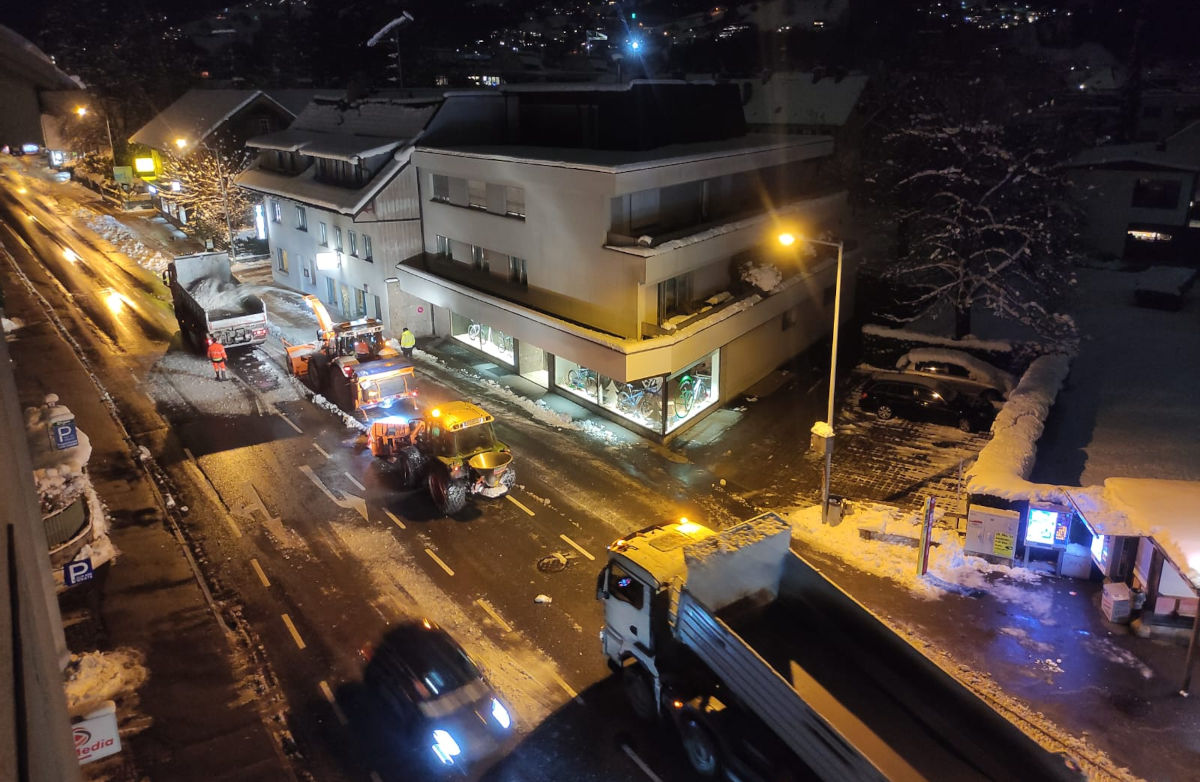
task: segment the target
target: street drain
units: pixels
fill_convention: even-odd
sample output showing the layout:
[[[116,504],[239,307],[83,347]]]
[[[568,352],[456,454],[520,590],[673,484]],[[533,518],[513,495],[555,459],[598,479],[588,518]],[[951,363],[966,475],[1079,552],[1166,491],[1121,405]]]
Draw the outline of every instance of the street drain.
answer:
[[[566,557],[559,553],[555,553],[542,558],[537,563],[537,569],[542,572],[547,573],[553,573],[563,571],[567,565],[568,561]]]

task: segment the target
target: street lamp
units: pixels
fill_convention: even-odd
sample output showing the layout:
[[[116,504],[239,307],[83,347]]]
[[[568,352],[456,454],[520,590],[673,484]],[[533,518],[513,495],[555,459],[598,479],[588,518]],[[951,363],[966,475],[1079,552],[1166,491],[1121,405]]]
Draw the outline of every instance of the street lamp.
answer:
[[[824,477],[822,491],[822,522],[828,523],[833,444],[834,408],[836,373],[840,319],[841,286],[844,245],[841,241],[833,242],[797,236],[786,231],[778,236],[779,243],[787,248],[802,240],[807,243],[837,248],[837,260],[835,282],[835,300],[833,325],[827,410],[827,422],[829,435],[826,439]]]
[[[107,136],[110,147],[110,154],[112,158],[112,165],[115,170],[115,147],[113,143],[110,124],[107,112],[104,115]],[[75,112],[81,119],[88,113],[88,107],[81,105],[76,107]]]
[[[220,154],[215,151],[202,141],[196,143],[212,155],[216,162],[218,179],[220,184],[224,206],[223,210],[228,234],[228,250],[231,262],[235,256],[234,235],[231,222],[229,201],[227,187]],[[181,151],[189,145],[189,141],[185,138],[181,137],[175,140],[175,144]]]

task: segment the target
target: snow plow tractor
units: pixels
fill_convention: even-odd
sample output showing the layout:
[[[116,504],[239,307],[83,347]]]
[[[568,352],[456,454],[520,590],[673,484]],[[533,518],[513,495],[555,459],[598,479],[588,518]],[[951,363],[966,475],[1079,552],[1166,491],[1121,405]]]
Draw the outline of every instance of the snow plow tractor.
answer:
[[[406,409],[415,411],[416,390],[409,385],[414,372],[413,366],[383,340],[383,323],[372,318],[334,323],[320,300],[309,294],[303,298],[312,307],[319,324],[318,339],[315,343],[295,344],[284,342],[287,353],[289,373],[301,378],[314,391],[324,395],[346,412],[367,418],[372,411],[402,412]]]
[[[511,449],[495,438],[492,428],[493,416],[472,403],[458,401],[448,403],[415,417],[390,416],[373,421],[369,435],[369,443],[373,456],[396,464],[403,489],[416,488],[424,479],[435,505],[446,515],[453,515],[464,508],[470,496],[501,497],[517,482]]]

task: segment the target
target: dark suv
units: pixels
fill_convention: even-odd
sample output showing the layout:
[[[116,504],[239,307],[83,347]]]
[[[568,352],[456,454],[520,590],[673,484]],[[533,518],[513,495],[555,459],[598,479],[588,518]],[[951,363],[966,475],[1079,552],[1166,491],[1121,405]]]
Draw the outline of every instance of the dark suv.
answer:
[[[980,432],[989,429],[996,413],[994,406],[979,397],[960,391],[942,380],[908,373],[878,373],[870,378],[861,392],[859,406],[885,420],[898,416],[912,420],[925,421],[957,427],[963,431]]]

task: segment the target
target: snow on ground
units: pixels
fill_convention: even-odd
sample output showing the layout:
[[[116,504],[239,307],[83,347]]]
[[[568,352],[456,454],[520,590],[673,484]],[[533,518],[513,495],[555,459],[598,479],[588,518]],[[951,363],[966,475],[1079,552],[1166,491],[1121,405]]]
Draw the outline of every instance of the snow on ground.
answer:
[[[203,413],[230,416],[263,415],[270,412],[269,406],[283,402],[293,402],[302,399],[303,395],[280,368],[260,351],[252,351],[248,359],[265,375],[273,376],[273,387],[257,389],[252,393],[246,384],[230,375],[230,380],[217,381],[207,358],[186,351],[174,350],[164,354],[149,372],[145,380],[148,392],[153,399],[170,404],[192,406]]]
[[[89,705],[95,705],[106,700],[117,700],[134,692],[149,678],[143,653],[133,648],[121,648],[107,652],[94,651],[72,656],[65,672],[65,687],[68,710],[73,712],[90,710]]]
[[[928,575],[924,577],[917,576],[918,549],[905,543],[862,539],[860,528],[879,534],[919,539],[922,514],[876,503],[853,502],[839,525],[829,526],[822,524],[820,505],[789,510],[783,514],[791,525],[797,549],[802,555],[805,549],[816,550],[840,560],[861,571],[893,581],[919,598],[933,600],[947,594],[971,590],[987,592],[1002,601],[1022,604],[1031,613],[1045,618],[1050,612],[1050,598],[1021,585],[1037,584],[1040,575],[1023,568],[993,564],[981,558],[964,554],[958,533],[937,525],[936,521],[940,514],[936,509],[932,540],[939,545],[931,547]]]
[[[3,333],[6,335],[16,331],[24,326],[24,323],[18,318],[8,318],[6,317],[1,319],[3,328]]]
[[[84,207],[75,207],[74,216],[84,222],[90,229],[140,266],[156,273],[162,273],[172,259],[166,255],[144,244],[135,232],[111,215],[96,213]]]

